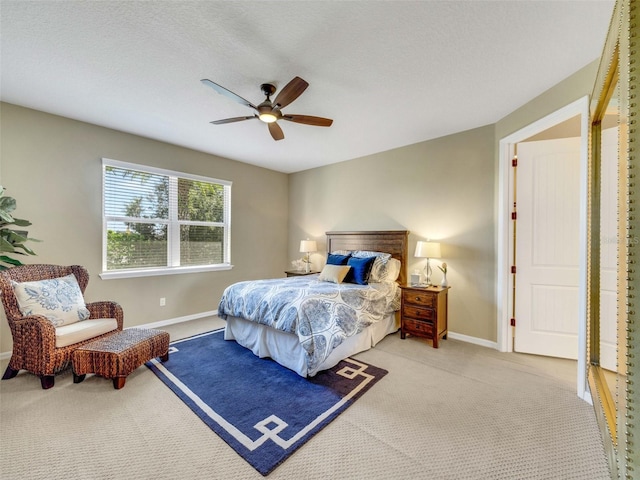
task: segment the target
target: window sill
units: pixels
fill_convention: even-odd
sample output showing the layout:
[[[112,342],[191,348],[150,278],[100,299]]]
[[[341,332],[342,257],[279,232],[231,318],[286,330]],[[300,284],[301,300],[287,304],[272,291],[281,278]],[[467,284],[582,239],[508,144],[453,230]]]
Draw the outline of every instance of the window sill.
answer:
[[[234,266],[230,264],[222,264],[224,265],[179,267],[136,270],[118,270],[99,273],[100,278],[104,280],[141,277],[182,274],[189,273],[195,273],[231,270]]]

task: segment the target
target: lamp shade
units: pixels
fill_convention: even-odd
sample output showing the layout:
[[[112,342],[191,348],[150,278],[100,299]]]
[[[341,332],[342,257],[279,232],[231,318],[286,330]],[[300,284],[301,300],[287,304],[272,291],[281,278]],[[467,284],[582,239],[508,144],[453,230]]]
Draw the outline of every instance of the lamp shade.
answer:
[[[317,248],[316,241],[306,240],[304,240],[300,242],[300,249],[299,251],[303,253],[316,252]]]
[[[434,242],[430,242],[418,241],[416,245],[416,249],[413,257],[439,258],[441,257],[440,243]]]

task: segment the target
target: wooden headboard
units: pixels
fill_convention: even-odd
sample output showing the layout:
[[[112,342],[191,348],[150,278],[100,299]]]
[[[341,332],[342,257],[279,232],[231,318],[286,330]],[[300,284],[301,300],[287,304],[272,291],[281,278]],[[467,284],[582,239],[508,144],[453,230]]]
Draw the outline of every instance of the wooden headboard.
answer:
[[[405,230],[395,230],[393,231],[360,231],[338,232],[326,232],[327,240],[327,251],[332,252],[338,250],[366,250],[390,253],[392,257],[398,259],[401,263],[401,270],[397,281],[402,284],[407,284],[408,236],[409,232]]]

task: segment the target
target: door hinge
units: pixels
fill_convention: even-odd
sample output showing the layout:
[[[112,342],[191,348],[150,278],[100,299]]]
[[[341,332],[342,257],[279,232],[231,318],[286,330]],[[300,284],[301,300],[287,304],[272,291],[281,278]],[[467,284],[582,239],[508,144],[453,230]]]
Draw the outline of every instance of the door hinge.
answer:
[[[512,167],[517,167],[518,165],[518,161],[517,156],[512,159]]]
[[[511,215],[511,219],[513,220],[517,220],[517,212],[512,212]]]
[[[514,327],[516,326],[516,320],[515,318],[511,318],[510,321],[510,325]]]
[[[516,274],[516,266],[511,266],[511,272],[512,274]]]

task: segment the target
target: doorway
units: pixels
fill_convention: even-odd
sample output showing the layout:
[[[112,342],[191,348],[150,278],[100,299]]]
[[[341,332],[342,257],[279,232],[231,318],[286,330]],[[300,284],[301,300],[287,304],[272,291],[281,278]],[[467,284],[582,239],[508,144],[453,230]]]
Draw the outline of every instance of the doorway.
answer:
[[[587,238],[587,176],[588,154],[589,109],[588,97],[586,96],[500,140],[499,145],[499,186],[497,256],[498,262],[497,288],[498,318],[498,350],[505,352],[513,352],[513,327],[511,326],[516,295],[517,281],[511,273],[516,257],[516,243],[514,237],[512,214],[516,183],[512,160],[516,154],[518,144],[542,134],[577,117],[579,128],[579,180],[578,184],[579,196],[579,247],[577,252],[578,262],[577,320],[578,324],[577,339],[577,393],[580,398],[591,401],[586,386],[586,338]]]

